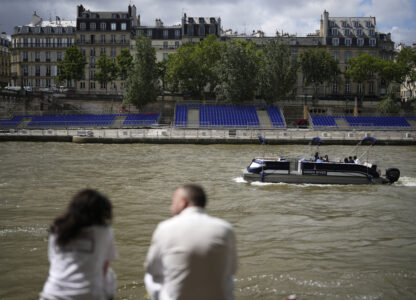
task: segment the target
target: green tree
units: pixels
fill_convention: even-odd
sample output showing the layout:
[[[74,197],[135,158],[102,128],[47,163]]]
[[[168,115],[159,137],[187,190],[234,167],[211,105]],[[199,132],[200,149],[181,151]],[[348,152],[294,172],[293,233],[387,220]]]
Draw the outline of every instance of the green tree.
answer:
[[[240,103],[246,100],[253,100],[258,86],[258,58],[255,44],[251,42],[248,43],[243,41],[232,41],[227,43],[220,59],[218,62],[216,70],[218,75],[218,83],[215,90],[217,100],[229,101],[233,103]]]
[[[297,73],[298,65],[296,61],[291,57],[290,48],[278,40],[269,42],[258,55],[260,60],[259,77],[260,86],[262,95],[268,104],[273,104],[274,101],[286,98],[288,94],[292,92],[297,80]]]
[[[351,58],[348,62],[350,66],[349,68],[345,73],[346,78],[351,79],[352,81],[362,85],[362,96],[364,96],[365,92],[364,86],[367,81],[371,80],[378,71],[377,66],[377,59],[372,56],[368,54],[364,53],[355,58]]]
[[[114,63],[112,59],[108,58],[105,53],[101,54],[101,55],[97,61],[97,67],[101,70],[99,71],[94,74],[96,79],[100,84],[105,85],[106,89],[106,94],[107,92],[107,85],[110,81],[111,82],[117,78],[118,74],[118,69],[115,63]]]
[[[406,75],[406,71],[403,65],[400,64],[394,61],[388,61],[380,58],[376,58],[376,71],[381,78],[385,81],[387,87],[388,86],[394,82],[399,84],[405,80]]]
[[[312,85],[314,89],[314,93],[313,97],[316,98],[318,91],[319,86],[327,82],[332,82],[337,80],[340,73],[338,65],[338,61],[326,50],[321,48],[317,48],[311,49],[305,51],[300,54],[300,64],[304,78],[306,87]]]
[[[85,55],[74,45],[67,48],[65,52],[63,60],[62,60],[57,63],[58,71],[59,69],[57,76],[58,82],[65,82],[63,81],[71,82],[73,79],[75,82],[76,87],[76,82],[82,79],[84,73],[85,67],[87,63]]]
[[[130,103],[139,108],[141,108],[148,103],[156,101],[159,89],[158,82],[158,71],[156,61],[155,49],[152,47],[150,38],[141,36],[136,39],[136,51],[134,59],[132,72],[129,72],[126,83],[126,91],[125,102]]]
[[[401,65],[405,74],[404,79],[402,82],[404,88],[411,92],[412,95],[414,95],[414,90],[416,86],[413,82],[416,82],[416,48],[411,48],[413,47],[406,46],[399,52],[396,58],[397,63]]]
[[[162,97],[164,96],[164,92],[166,87],[166,76],[167,62],[168,60],[166,59],[161,60],[163,61],[157,62],[158,77],[161,84],[161,89]]]
[[[120,78],[120,79],[125,80],[127,77],[128,73],[132,70],[132,66],[133,58],[131,54],[130,53],[129,49],[122,49],[120,53],[116,58],[117,65]]]
[[[395,88],[393,84],[390,84],[387,89],[387,93],[384,99],[378,104],[377,111],[381,113],[397,113],[399,112],[401,107],[400,103],[397,102],[395,98]]]
[[[205,97],[204,89],[209,87],[210,93],[212,93],[217,83],[218,78],[217,76],[215,67],[220,58],[221,54],[222,45],[215,35],[209,35],[207,38],[195,44],[189,42],[181,46],[175,54],[170,55],[166,65],[166,81],[171,91],[180,91],[191,95],[195,97]]]

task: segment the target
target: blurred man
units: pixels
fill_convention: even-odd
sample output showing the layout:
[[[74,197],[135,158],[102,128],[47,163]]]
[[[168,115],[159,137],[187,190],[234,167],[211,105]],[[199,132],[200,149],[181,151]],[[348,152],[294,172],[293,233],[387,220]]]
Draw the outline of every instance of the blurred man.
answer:
[[[174,300],[179,299],[188,300],[224,300],[233,299],[233,276],[237,269],[237,256],[234,233],[231,225],[225,221],[205,214],[206,197],[202,188],[195,185],[183,185],[176,189],[172,197],[171,212],[173,217],[159,224],[154,233],[144,266],[146,271],[145,284],[152,300]]]

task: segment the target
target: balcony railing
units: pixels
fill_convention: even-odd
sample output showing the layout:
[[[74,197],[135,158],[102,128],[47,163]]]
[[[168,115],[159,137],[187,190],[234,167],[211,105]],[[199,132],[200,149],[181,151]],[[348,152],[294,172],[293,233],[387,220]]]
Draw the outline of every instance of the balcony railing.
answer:
[[[118,40],[102,41],[87,41],[77,40],[78,45],[79,44],[90,45],[127,45],[131,42],[128,40],[124,40],[126,41],[120,40],[116,41]]]
[[[27,44],[17,43],[15,46],[14,44],[12,48],[64,48],[69,47],[73,45],[73,43],[49,43],[31,44]]]

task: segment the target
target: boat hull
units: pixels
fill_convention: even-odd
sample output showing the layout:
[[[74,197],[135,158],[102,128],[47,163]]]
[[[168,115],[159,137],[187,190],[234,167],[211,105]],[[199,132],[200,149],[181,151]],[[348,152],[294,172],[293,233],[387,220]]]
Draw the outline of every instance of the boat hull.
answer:
[[[327,176],[313,175],[291,174],[284,174],[268,173],[260,174],[256,173],[244,172],[243,177],[245,181],[252,182],[259,181],[257,182],[278,183],[301,184],[334,184],[345,185],[352,184],[356,185],[377,184],[388,184],[391,182],[385,178],[381,177],[368,179],[370,178],[363,176]]]

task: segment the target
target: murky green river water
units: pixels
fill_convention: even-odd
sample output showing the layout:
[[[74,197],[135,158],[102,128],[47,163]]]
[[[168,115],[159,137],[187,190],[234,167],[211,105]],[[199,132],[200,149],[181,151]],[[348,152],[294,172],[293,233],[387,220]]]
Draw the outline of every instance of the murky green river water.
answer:
[[[63,211],[72,195],[81,188],[89,187],[98,189],[110,197],[114,205],[114,227],[119,258],[113,265],[119,284],[118,299],[142,299],[145,293],[143,282],[143,263],[152,233],[157,223],[168,217],[171,194],[177,185],[189,182],[203,184],[209,196],[208,213],[232,222],[237,235],[240,267],[236,277],[235,299],[283,299],[290,294],[296,294],[298,299],[416,299],[416,147],[400,147],[380,146],[375,148],[370,157],[383,168],[395,166],[401,170],[402,179],[393,186],[323,186],[249,183],[242,182],[241,173],[254,156],[262,153],[260,146],[238,145],[109,145],[58,143],[0,143],[0,144],[0,299],[35,299],[42,288],[48,272],[47,249],[47,228],[54,218]],[[293,145],[289,146],[270,146],[266,151],[290,157],[304,156],[307,147]],[[321,154],[342,158],[353,150],[352,146],[325,146],[320,149]]]

